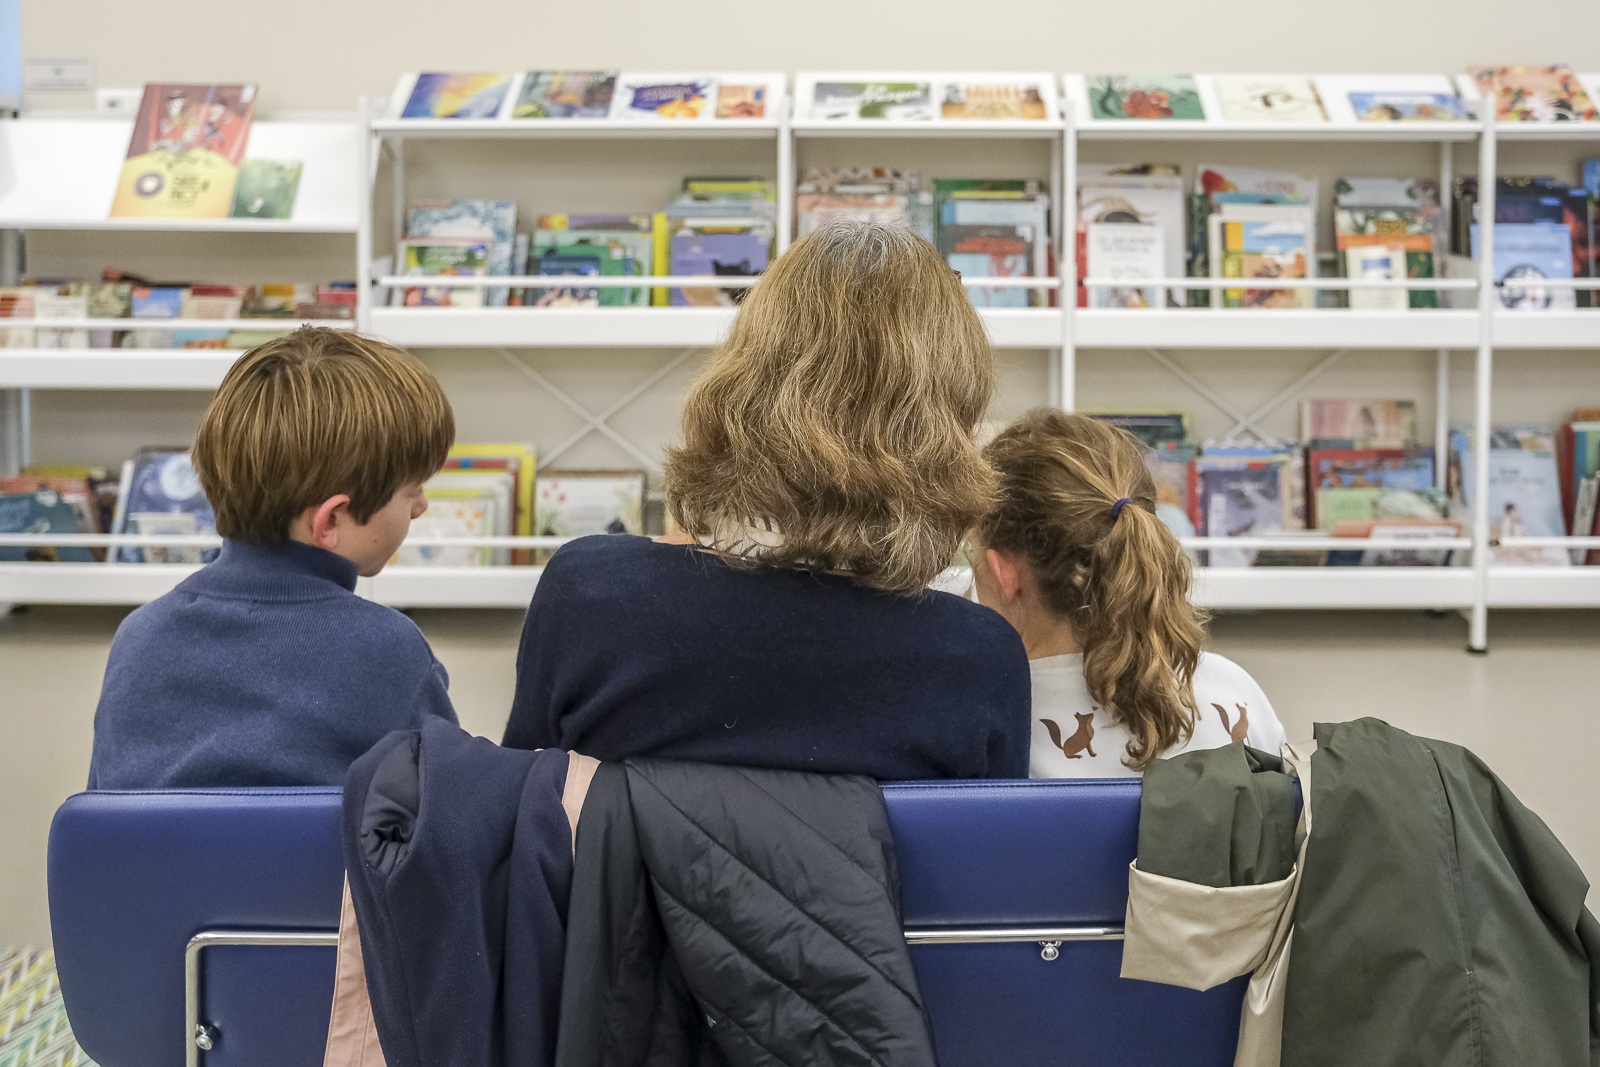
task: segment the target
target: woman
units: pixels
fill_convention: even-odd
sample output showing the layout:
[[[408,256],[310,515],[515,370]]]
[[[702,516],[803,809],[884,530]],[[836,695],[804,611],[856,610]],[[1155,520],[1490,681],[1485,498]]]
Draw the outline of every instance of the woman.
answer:
[[[645,755],[754,766],[865,774],[881,779],[1023,777],[1027,768],[1029,680],[1023,646],[1005,620],[984,607],[927,587],[993,500],[994,478],[973,440],[994,385],[991,351],[980,321],[956,276],[930,245],[902,227],[841,220],[795,242],[755,286],[685,402],[682,446],[669,450],[664,472],[669,507],[692,544],[600,535],[571,542],[551,558],[533,598],[519,651],[517,690],[504,745],[569,748],[603,760]]]
[[[1007,618],[1021,635],[1031,664],[1032,695],[1031,777],[1108,777],[1140,774],[1154,758],[1241,741],[1276,755],[1286,736],[1264,692],[1242,668],[1220,656],[1202,651],[1205,613],[1190,603],[1191,561],[1156,512],[1156,489],[1137,441],[1123,430],[1085,416],[1038,408],[1003,431],[984,451],[1001,478],[998,505],[978,526],[973,575],[979,600]]]

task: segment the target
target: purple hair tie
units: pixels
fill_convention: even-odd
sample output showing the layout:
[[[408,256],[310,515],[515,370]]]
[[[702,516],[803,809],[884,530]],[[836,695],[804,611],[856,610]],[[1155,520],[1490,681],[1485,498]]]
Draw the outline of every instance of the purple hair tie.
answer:
[[[1123,506],[1130,502],[1130,498],[1124,498],[1117,500],[1111,509],[1114,522],[1119,517]]]

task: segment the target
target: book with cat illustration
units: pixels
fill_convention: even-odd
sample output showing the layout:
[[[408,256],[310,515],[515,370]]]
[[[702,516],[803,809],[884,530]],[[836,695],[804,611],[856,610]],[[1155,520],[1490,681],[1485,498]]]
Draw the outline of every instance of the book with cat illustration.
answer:
[[[677,221],[678,227],[670,239],[670,273],[675,276],[714,276],[747,277],[761,274],[767,267],[770,232],[758,220],[718,219]],[[671,289],[671,305],[676,306],[733,306],[742,301],[747,290],[743,287],[731,288],[694,287]]]

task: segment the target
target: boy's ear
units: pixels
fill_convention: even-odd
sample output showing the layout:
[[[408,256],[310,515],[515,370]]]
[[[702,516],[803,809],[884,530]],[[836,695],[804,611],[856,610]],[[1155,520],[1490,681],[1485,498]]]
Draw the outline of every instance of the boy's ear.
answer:
[[[340,519],[347,517],[350,498],[347,494],[338,494],[328,499],[316,508],[310,517],[310,531],[313,544],[330,551],[336,550],[339,542]]]
[[[989,548],[985,553],[985,561],[1003,596],[1008,600],[1015,599],[1021,595],[1022,579],[1018,566],[1011,556]]]

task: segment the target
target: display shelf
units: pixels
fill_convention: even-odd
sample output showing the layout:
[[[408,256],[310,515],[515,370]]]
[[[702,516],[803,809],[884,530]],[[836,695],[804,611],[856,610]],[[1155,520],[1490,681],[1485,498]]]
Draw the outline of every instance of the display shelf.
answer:
[[[212,349],[105,349],[0,349],[0,389],[25,388],[52,389],[147,389],[214,390],[243,351]]]
[[[1231,568],[1196,568],[1193,598],[1197,604],[1210,609],[1292,609],[1315,608],[1335,609],[1470,608],[1474,599],[1473,574],[1469,569],[1456,567],[1319,567],[1297,568],[1257,567]]]
[[[352,116],[331,116],[325,121],[274,121],[262,118],[252,123],[247,150],[251,158],[300,160],[303,168],[292,219],[144,219],[108,217],[133,125],[130,119],[82,118],[26,118],[0,122],[0,229],[42,229],[257,233],[356,233],[358,216],[357,145],[360,129]]]
[[[544,567],[412,567],[390,566],[372,578],[358,579],[357,593],[395,608],[433,607],[442,608],[527,608]]]
[[[1600,141],[1600,119],[1570,122],[1498,121],[1494,124],[1496,138],[1500,140],[1569,142],[1574,141]],[[1468,107],[1476,110],[1483,100],[1475,80],[1468,74],[1460,74],[1455,77],[1457,91]],[[1600,104],[1600,73],[1580,73],[1575,76],[1595,103]]]
[[[1062,121],[1049,119],[1031,120],[974,120],[906,121],[858,119],[854,120],[796,120],[789,126],[797,138],[998,138],[1021,139],[1052,138],[1060,135],[1064,127]]]
[[[168,592],[180,582],[200,569],[198,565],[152,564],[0,562],[0,603],[37,603],[130,605],[146,603]]]
[[[1600,608],[1600,566],[1575,566],[1569,567],[1490,567],[1487,596],[1490,608]]]
[[[519,139],[774,139],[783,126],[778,119],[732,119],[659,123],[603,119],[589,120],[567,119],[528,120],[472,119],[382,119],[371,122],[372,132],[392,140]]]
[[[380,307],[370,310],[370,332],[396,345],[423,347],[710,347],[719,342],[733,321],[735,308],[412,308]],[[1049,348],[1061,344],[1062,319],[1058,310],[1047,308],[979,309],[997,348]]]
[[[1342,309],[1204,308],[1169,308],[1161,309],[1079,309],[1074,316],[1074,341],[1082,348],[1304,348],[1427,349],[1475,347],[1478,340],[1478,312],[1467,310],[1407,310],[1377,311]]]

